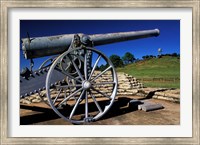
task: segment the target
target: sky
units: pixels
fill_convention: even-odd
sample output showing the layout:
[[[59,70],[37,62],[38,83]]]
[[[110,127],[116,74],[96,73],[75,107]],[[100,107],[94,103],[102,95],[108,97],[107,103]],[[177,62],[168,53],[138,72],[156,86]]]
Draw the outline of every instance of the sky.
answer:
[[[156,28],[160,30],[160,35],[157,37],[152,37],[141,39],[122,42],[94,47],[96,48],[108,56],[108,57],[114,54],[121,57],[127,52],[131,53],[137,58],[141,59],[145,55],[158,55],[158,49],[161,48],[163,54],[170,53],[176,53],[180,54],[180,20],[20,20],[20,40],[23,38],[27,38],[27,31],[31,37],[37,37],[50,36],[64,34],[73,34],[80,33],[89,34],[93,34],[112,33],[119,32],[136,31],[152,29],[156,29]],[[21,50],[21,41],[20,43],[20,69],[27,67],[29,68],[30,60],[25,60]],[[34,65],[33,70],[37,69],[43,61],[49,57],[43,57],[34,59]]]

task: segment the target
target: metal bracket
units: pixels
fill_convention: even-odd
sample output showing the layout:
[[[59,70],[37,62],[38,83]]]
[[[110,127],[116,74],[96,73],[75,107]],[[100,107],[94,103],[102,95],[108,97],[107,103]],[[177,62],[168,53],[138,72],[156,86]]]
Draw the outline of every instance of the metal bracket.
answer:
[[[93,122],[93,120],[94,122],[93,117],[88,117],[84,119],[85,124],[86,123]]]
[[[34,67],[34,63],[33,59],[30,59],[30,70],[32,73],[32,68]]]

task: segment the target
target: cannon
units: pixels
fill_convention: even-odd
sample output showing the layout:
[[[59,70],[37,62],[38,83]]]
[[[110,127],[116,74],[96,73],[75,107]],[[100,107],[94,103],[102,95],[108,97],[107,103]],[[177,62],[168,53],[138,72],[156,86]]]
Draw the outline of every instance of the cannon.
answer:
[[[31,65],[30,69],[24,68],[20,74],[20,96],[21,98],[29,96],[36,93],[42,98],[44,102],[50,106],[54,111],[58,115],[65,120],[75,124],[77,124],[95,121],[102,117],[111,107],[115,100],[118,85],[117,76],[114,66],[108,57],[98,50],[93,47],[103,45],[119,42],[132,40],[156,36],[160,33],[158,29],[154,29],[152,30],[137,31],[101,34],[87,35],[82,33],[76,34],[69,34],[45,37],[30,38],[30,37],[22,39],[22,50],[25,58],[31,60]],[[45,56],[53,56],[42,63],[38,70],[32,71],[33,63],[33,59]],[[104,66],[104,68],[100,68],[100,64]],[[44,92],[42,96],[40,93]]]

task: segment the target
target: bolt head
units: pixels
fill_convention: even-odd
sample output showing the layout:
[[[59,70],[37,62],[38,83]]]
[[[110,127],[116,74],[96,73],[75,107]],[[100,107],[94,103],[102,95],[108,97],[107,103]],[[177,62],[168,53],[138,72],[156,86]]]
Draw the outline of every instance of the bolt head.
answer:
[[[81,39],[81,42],[86,45],[90,43],[91,42],[91,38],[87,35],[83,35]]]
[[[87,90],[91,87],[91,83],[89,81],[85,81],[85,83],[84,81],[82,85],[85,90]]]

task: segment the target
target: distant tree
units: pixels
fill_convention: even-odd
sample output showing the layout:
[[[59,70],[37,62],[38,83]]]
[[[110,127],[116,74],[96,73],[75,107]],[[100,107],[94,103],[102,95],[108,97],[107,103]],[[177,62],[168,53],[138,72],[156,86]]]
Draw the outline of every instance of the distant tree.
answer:
[[[96,70],[100,70],[100,68],[97,64],[96,69]]]
[[[177,59],[180,59],[180,54],[177,54]]]
[[[127,59],[123,56],[122,55],[122,60],[125,65],[129,63],[128,62]]]
[[[117,55],[112,55],[109,57],[112,62],[115,68],[116,67],[120,67],[124,66],[122,59]]]
[[[146,56],[142,56],[143,60],[152,59],[152,58],[156,58],[156,56],[152,55],[144,55]],[[161,54],[160,56],[162,56]],[[159,56],[158,55],[158,57],[159,57]]]
[[[150,55],[146,55],[142,57],[143,59],[144,60],[154,57]]]
[[[108,64],[105,65],[101,64],[101,66],[99,68],[100,71],[104,71],[108,66]]]
[[[129,52],[126,52],[124,56],[123,55],[122,59],[125,65],[126,64],[132,63],[136,60],[134,56],[134,55]]]
[[[171,56],[176,57],[178,57],[178,54],[176,53],[172,53]]]
[[[155,58],[157,57],[153,55],[149,55],[149,58]]]
[[[143,60],[147,59],[146,58],[146,56],[142,56]]]

